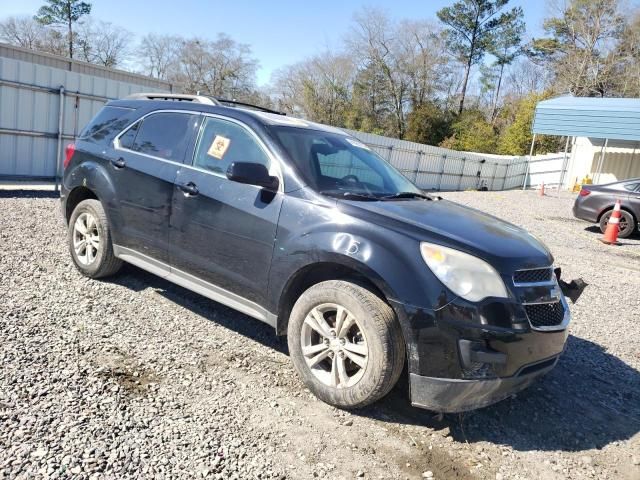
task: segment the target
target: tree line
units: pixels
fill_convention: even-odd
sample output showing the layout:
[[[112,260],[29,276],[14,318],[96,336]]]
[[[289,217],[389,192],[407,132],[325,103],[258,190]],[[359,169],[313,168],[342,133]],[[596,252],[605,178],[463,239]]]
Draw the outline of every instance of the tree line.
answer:
[[[259,63],[248,46],[221,32],[211,39],[149,33],[136,41],[131,33],[115,25],[91,18],[91,3],[75,0],[49,0],[31,17],[9,17],[0,22],[0,41],[111,67],[126,69],[170,81],[183,91],[230,98],[257,103],[317,122],[460,150],[521,155],[526,153],[531,140],[531,122],[537,101],[566,92],[578,96],[640,97],[640,13],[622,10],[621,0],[567,0],[560,4],[550,4],[552,14],[544,20],[542,37],[533,39],[528,35],[521,7],[511,7],[508,0],[458,0],[437,12],[437,19],[397,19],[381,9],[365,8],[355,13],[349,30],[335,50],[323,51],[273,72],[270,85],[259,87],[255,84]],[[538,151],[553,151],[560,148],[555,137],[540,137]]]

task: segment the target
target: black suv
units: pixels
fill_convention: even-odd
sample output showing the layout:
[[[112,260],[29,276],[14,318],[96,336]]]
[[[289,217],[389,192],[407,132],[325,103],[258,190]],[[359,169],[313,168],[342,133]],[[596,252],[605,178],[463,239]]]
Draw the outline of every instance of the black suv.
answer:
[[[389,393],[407,364],[412,405],[443,412],[458,412],[491,404],[527,386],[536,377],[552,369],[565,345],[570,313],[553,269],[553,257],[544,245],[522,229],[491,216],[423,192],[361,142],[340,130],[256,108],[198,96],[141,94],[107,104],[67,149],[61,201],[72,259],[83,274],[95,279],[116,273],[123,260],[274,326],[276,335],[287,335],[291,359],[305,384],[323,401],[342,408],[362,407]]]

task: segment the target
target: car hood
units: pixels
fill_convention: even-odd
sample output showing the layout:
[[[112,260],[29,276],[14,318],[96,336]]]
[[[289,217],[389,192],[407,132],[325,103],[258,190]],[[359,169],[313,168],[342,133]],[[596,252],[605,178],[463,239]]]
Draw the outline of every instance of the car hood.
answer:
[[[414,237],[418,240],[431,242],[458,249],[486,260],[500,272],[508,274],[517,269],[542,267],[552,265],[553,257],[543,244],[524,229],[478,210],[445,200],[404,200],[371,202],[339,200],[339,204],[344,205],[345,213],[368,220],[383,227],[401,231]]]

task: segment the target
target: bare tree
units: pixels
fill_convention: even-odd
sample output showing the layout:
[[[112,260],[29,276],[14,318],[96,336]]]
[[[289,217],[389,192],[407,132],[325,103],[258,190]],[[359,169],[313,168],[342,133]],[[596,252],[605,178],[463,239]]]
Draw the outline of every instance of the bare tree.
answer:
[[[0,40],[9,44],[35,50],[39,48],[45,34],[44,27],[31,17],[25,16],[19,17],[8,17],[0,23]]]
[[[402,70],[402,63],[397,28],[386,13],[376,9],[366,8],[354,16],[354,25],[346,43],[353,53],[354,57],[362,59],[360,63],[360,68],[365,71],[372,70],[372,79],[383,79],[384,97],[392,114],[394,128],[392,133],[401,139],[404,135],[406,106],[408,99],[409,84],[408,79]],[[379,83],[374,81],[373,87]]]
[[[109,22],[95,21],[90,18],[82,22],[77,32],[77,49],[79,52],[78,57],[83,60],[92,63],[101,65],[106,67],[113,68],[121,65],[129,54],[130,46],[133,36],[130,32]]]
[[[569,91],[578,96],[604,96],[615,90],[615,73],[619,60],[615,46],[623,30],[624,18],[619,9],[618,0],[571,0],[560,5],[555,4],[556,16],[546,19],[544,25],[547,37],[534,40],[532,47],[532,58],[540,60],[554,70],[556,87],[560,91]]]
[[[180,46],[183,40],[179,37],[170,35],[160,35],[151,33],[143,37],[137,50],[137,57],[144,68],[144,73],[150,76],[162,79],[167,80],[171,71],[176,71],[178,62]]]

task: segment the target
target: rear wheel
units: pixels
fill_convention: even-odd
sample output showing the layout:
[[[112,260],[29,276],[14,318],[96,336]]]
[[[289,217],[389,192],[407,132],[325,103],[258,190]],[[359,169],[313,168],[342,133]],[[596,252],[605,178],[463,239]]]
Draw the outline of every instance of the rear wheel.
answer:
[[[70,218],[68,233],[68,239],[70,252],[75,265],[82,274],[91,278],[100,278],[115,274],[122,267],[122,261],[115,257],[112,244],[109,226],[103,207],[98,200],[90,199],[81,202],[76,206]]]
[[[374,402],[388,393],[396,383],[404,367],[405,348],[400,328],[392,308],[370,291],[356,284],[345,281],[327,281],[318,284],[305,291],[295,304],[290,317],[288,329],[288,341],[291,358],[305,385],[319,398],[329,404],[343,408],[359,408]]]
[[[628,212],[624,210],[621,210],[621,216],[619,224],[619,229],[618,238],[626,238],[630,236],[634,231],[636,227],[635,221],[632,215]],[[603,234],[606,230],[609,219],[613,211],[611,210],[602,215],[600,222],[600,229]]]

